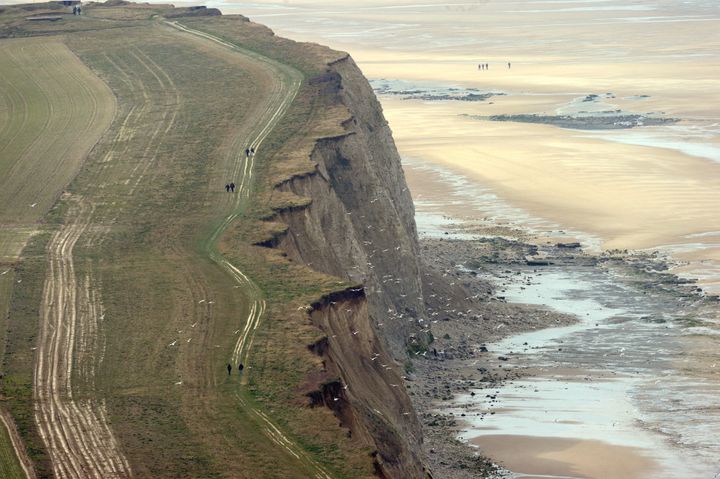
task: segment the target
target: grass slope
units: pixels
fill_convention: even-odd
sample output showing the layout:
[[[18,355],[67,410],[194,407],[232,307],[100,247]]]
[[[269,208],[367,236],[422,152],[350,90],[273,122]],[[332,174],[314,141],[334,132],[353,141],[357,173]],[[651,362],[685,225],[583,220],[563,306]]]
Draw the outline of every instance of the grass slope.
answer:
[[[0,229],[0,357],[3,357],[7,342],[13,339],[7,333],[13,287],[16,283],[14,268],[20,253],[30,237],[40,229],[39,222],[79,170],[86,155],[108,126],[114,114],[115,100],[109,88],[98,78],[61,42],[36,39],[20,39],[0,41],[0,106]],[[0,439],[0,452],[7,462],[15,456],[15,452],[5,433]],[[6,461],[8,474],[14,470]]]
[[[322,408],[309,409],[298,391],[306,376],[321,366],[306,348],[320,334],[297,308],[345,284],[287,262],[280,254],[249,245],[271,205],[271,177],[285,158],[284,147],[307,144],[308,130],[329,106],[308,80],[322,72],[327,61],[340,55],[322,48],[305,46],[273,37],[268,30],[238,18],[180,20],[184,24],[223,38],[253,52],[249,55],[167,27],[155,16],[168,10],[114,6],[111,12],[99,5],[86,8],[87,19],[68,19],[64,26],[54,24],[52,32],[68,32],[62,40],[78,58],[108,85],[117,99],[117,112],[109,129],[89,155],[75,180],[45,218],[48,232],[30,240],[16,274],[23,284],[13,294],[5,366],[8,376],[2,388],[41,477],[50,475],[52,470],[32,416],[32,349],[38,340],[37,320],[43,307],[42,292],[53,231],[82,220],[83,232],[72,249],[74,279],[91,292],[94,314],[79,313],[72,371],[72,394],[76,401],[104,402],[110,426],[136,477],[314,477],[319,462],[336,477],[371,477],[370,456],[340,430],[331,412]],[[255,135],[270,99],[287,83],[287,74],[275,64],[259,61],[259,54],[292,66],[305,80],[296,99],[257,155],[250,195],[240,203],[222,188],[229,181],[241,181],[245,143]],[[251,368],[242,382],[235,371],[229,378],[224,368],[252,305],[259,298],[269,304],[251,348]],[[225,231],[218,249],[258,285],[256,293],[242,286],[215,261],[217,232]],[[12,27],[26,35],[39,33],[13,19]],[[262,413],[271,419],[282,437],[272,435]],[[227,230],[219,228],[230,214],[237,218]],[[291,453],[280,444],[285,439],[302,454]]]

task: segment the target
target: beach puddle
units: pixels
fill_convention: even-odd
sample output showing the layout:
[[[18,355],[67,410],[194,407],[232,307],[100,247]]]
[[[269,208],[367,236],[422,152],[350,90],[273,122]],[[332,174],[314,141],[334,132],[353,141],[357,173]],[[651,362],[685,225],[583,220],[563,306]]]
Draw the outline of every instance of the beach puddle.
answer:
[[[521,269],[501,274],[505,297],[512,302],[541,305],[579,317],[578,324],[516,335],[486,346],[492,359],[503,357],[494,367],[522,369],[531,373],[519,379],[457,397],[451,413],[462,418],[466,425],[460,436],[512,470],[518,477],[651,478],[713,478],[720,470],[720,447],[715,433],[720,429],[720,377],[712,363],[720,362],[716,327],[695,316],[691,305],[668,293],[641,292],[611,270],[587,267],[551,267],[538,270]]]

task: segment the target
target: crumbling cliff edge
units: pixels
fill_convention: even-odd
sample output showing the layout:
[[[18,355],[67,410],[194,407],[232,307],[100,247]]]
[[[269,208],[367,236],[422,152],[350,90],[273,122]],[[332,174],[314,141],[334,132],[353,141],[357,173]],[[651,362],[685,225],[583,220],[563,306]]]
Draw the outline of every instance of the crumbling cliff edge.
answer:
[[[327,405],[353,434],[374,445],[376,472],[380,477],[423,477],[426,473],[422,464],[421,429],[403,383],[401,366],[410,350],[424,347],[427,340],[421,331],[424,308],[419,252],[413,207],[389,127],[369,85],[349,55],[328,64],[327,71],[309,81],[327,105],[326,114],[337,121],[336,132],[315,139],[307,157],[313,169],[276,180],[273,186],[286,199],[291,196],[305,200],[286,207],[278,207],[270,220],[288,225],[267,243],[281,249],[294,261],[361,286],[325,296],[312,305],[309,318],[326,335],[310,348],[323,359],[324,371],[315,390],[307,393],[313,403]]]

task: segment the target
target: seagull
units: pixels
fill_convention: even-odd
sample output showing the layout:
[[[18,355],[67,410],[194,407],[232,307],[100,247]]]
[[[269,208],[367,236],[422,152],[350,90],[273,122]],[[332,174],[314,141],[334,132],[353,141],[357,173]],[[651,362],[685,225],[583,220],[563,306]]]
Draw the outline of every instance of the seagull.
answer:
[[[183,382],[181,381],[179,381],[174,384],[176,385],[182,385]]]
[[[0,275],[4,275],[8,273],[10,271],[9,269],[5,271],[1,273],[0,274]]]
[[[201,300],[200,301],[199,299],[198,304],[206,302],[205,301],[205,299]]]
[[[199,323],[197,322],[195,322],[195,323],[191,325],[191,328],[197,327],[195,326]]]
[[[34,204],[30,205],[31,208],[33,208],[38,204],[36,203],[32,203]]]
[[[177,342],[177,340],[173,341],[173,342],[169,344],[170,347],[175,346]]]
[[[357,330],[352,333],[353,335],[357,335],[359,331]]]

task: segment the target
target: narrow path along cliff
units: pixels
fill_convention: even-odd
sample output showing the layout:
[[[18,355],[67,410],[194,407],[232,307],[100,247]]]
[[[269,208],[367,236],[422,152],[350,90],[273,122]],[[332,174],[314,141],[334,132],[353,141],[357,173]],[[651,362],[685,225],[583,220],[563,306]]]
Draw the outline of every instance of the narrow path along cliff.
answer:
[[[244,203],[250,195],[256,155],[261,154],[261,145],[285,113],[297,94],[302,80],[302,74],[293,68],[244,49],[239,46],[212,35],[189,28],[177,22],[167,22],[173,27],[211,41],[228,48],[237,53],[266,64],[276,70],[276,79],[271,98],[266,102],[267,107],[258,119],[256,130],[250,133],[247,144],[243,144],[240,135],[234,153],[234,169],[229,178],[239,178],[237,192],[229,206],[229,213],[213,232],[204,248],[209,257],[226,271],[241,288],[252,303],[250,310],[240,327],[238,338],[229,361],[233,365],[243,364],[248,370],[252,369],[251,349],[255,333],[266,309],[266,303],[262,296],[262,292],[252,280],[217,251],[217,241],[231,223],[237,218]],[[330,475],[299,446],[285,436],[266,414],[243,399],[241,391],[235,394],[239,404],[250,413],[270,439],[284,449],[312,472],[314,477],[321,479],[330,479]],[[241,384],[247,384],[247,376],[244,376]],[[251,149],[249,155],[245,153],[247,149]]]

